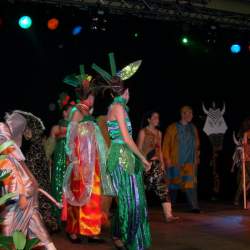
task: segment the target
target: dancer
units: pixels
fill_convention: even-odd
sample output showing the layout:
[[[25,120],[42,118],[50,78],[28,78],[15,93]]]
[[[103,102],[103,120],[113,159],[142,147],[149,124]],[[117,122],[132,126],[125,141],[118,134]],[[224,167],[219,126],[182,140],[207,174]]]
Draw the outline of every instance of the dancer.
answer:
[[[238,156],[235,160],[236,160],[235,165],[238,165],[237,179],[238,185],[235,195],[234,199],[234,203],[235,205],[239,205],[241,196],[243,192],[243,188],[242,167],[242,150],[244,150],[245,156],[245,172],[246,188],[246,192],[249,193],[250,185],[250,117],[247,117],[243,122],[239,131],[239,135],[240,139],[238,143],[237,142],[238,146],[236,149],[238,149],[238,154],[236,153],[233,155]],[[241,148],[238,147],[240,146]]]
[[[38,208],[38,190],[39,192],[38,183],[27,167],[24,162],[25,159],[19,147],[21,146],[23,133],[26,127],[26,119],[21,115],[17,113],[12,114],[7,116],[6,123],[0,123],[0,167],[2,170],[6,170],[10,172],[10,176],[4,181],[4,190],[9,193],[11,192],[16,193],[17,196],[9,202],[4,207],[1,217],[4,219],[2,225],[4,235],[10,236],[17,230],[22,232],[30,238],[38,238],[40,241],[40,245],[42,245],[49,250],[57,250],[50,238],[42,221]]]
[[[163,145],[163,155],[164,161],[167,167],[167,175],[169,179],[170,183],[169,187],[171,196],[173,202],[175,202],[178,190],[181,189],[185,192],[187,200],[191,208],[191,212],[196,213],[200,213],[200,209],[198,204],[197,195],[197,166],[199,163],[199,141],[198,132],[195,126],[191,122],[193,117],[193,113],[192,108],[188,106],[183,106],[180,111],[181,117],[180,121],[172,124],[167,128],[164,138]]]
[[[68,205],[68,213],[66,230],[69,238],[73,243],[80,243],[82,235],[88,242],[103,243],[103,239],[99,237],[101,230],[102,215],[101,204],[101,194],[112,195],[113,190],[110,178],[106,172],[106,155],[107,149],[103,138],[99,129],[90,113],[94,103],[94,96],[92,91],[92,87],[91,77],[85,75],[83,66],[80,66],[80,75],[67,76],[64,81],[69,84],[74,84],[78,91],[80,102],[71,110],[71,120],[69,124],[67,133],[66,150],[69,158],[70,164],[67,169],[64,181],[64,192]]]
[[[40,187],[47,192],[51,194],[50,183],[50,177],[49,179],[50,174],[49,165],[45,152],[43,141],[43,134],[45,129],[44,125],[40,119],[32,114],[27,112],[17,110],[13,113],[18,113],[25,117],[27,124],[26,128],[24,132],[24,138],[30,143],[25,153],[26,163],[29,169],[38,181]],[[39,211],[43,218],[45,224],[47,228],[50,232],[56,232],[59,228],[55,217],[52,216],[51,211],[53,207],[51,203],[47,198],[42,195],[39,195]]]
[[[155,111],[151,111],[145,115],[142,127],[143,127],[139,132],[137,143],[139,149],[148,160],[152,162],[151,170],[145,173],[144,174],[144,181],[146,185],[146,189],[150,191],[154,191],[160,201],[162,205],[166,221],[169,222],[179,219],[178,217],[173,216],[172,211],[171,200],[168,191],[168,186],[165,175],[165,168],[163,160],[161,145],[162,141],[162,136],[161,132],[158,128],[160,121],[159,114]]]
[[[52,215],[56,217],[58,225],[60,225],[62,221],[66,221],[67,217],[67,204],[63,196],[63,182],[67,165],[67,160],[65,147],[66,145],[66,135],[68,123],[69,114],[74,104],[73,102],[70,102],[70,97],[65,93],[61,93],[58,101],[63,117],[58,124],[52,127],[51,132],[46,144],[47,146],[47,156],[51,164],[52,171],[51,178],[51,194],[58,202],[63,203],[63,208],[64,209],[60,210],[53,206]]]
[[[142,250],[148,248],[151,243],[151,239],[147,213],[147,207],[144,190],[144,186],[142,177],[142,173],[145,168],[148,170],[150,168],[150,164],[140,152],[137,147],[132,138],[132,129],[130,120],[129,120],[127,103],[129,99],[129,90],[124,84],[123,79],[127,79],[135,73],[139,66],[140,62],[133,63],[120,72],[120,76],[116,76],[116,68],[113,54],[111,52],[110,57],[112,76],[94,64],[92,67],[103,76],[106,81],[105,88],[111,89],[111,93],[114,98],[107,115],[108,120],[107,123],[110,136],[111,142],[107,163],[107,167],[112,179],[117,196],[118,206],[115,213],[112,229],[113,241],[116,249]]]

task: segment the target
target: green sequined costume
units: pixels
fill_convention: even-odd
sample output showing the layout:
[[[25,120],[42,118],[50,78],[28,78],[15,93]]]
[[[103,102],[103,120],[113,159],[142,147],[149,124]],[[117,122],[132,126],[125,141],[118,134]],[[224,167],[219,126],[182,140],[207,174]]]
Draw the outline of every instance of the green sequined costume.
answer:
[[[122,137],[118,122],[116,120],[107,122],[109,133],[111,140],[111,145],[108,157],[107,164],[108,171],[110,172],[111,177],[118,199],[118,204],[113,221],[112,230],[113,237],[117,237],[121,239],[129,250],[143,250],[147,248],[151,245],[151,236],[148,222],[147,207],[144,190],[143,177],[142,179],[143,166],[141,162],[134,154],[125,143]],[[132,137],[132,129],[130,119],[126,118],[127,129]],[[114,99],[114,103],[121,103],[126,108],[124,101],[119,97]]]
[[[67,165],[66,150],[65,151],[66,140],[66,128],[68,124],[68,121],[62,120],[59,122],[59,126],[65,129],[62,129],[60,134],[57,135],[55,149],[53,155],[53,164],[51,180],[52,188],[52,195],[58,202],[62,203],[63,191],[63,182],[66,169]],[[62,222],[61,221],[61,210],[53,206],[52,213],[57,219],[58,223]]]

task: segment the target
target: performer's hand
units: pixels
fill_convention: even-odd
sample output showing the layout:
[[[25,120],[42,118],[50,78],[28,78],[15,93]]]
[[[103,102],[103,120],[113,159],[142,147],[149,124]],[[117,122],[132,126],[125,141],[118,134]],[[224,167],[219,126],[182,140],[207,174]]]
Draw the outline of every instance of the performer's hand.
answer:
[[[165,166],[164,162],[161,162],[160,165],[162,171],[165,172]]]
[[[145,167],[146,172],[150,170],[151,168],[152,163],[148,161],[144,158],[143,157],[142,161]]]
[[[62,209],[63,208],[63,204],[58,202],[57,201],[56,206],[60,209]]]
[[[27,199],[24,195],[20,195],[19,201],[19,205],[21,209],[25,209],[26,208],[28,204],[28,200]]]

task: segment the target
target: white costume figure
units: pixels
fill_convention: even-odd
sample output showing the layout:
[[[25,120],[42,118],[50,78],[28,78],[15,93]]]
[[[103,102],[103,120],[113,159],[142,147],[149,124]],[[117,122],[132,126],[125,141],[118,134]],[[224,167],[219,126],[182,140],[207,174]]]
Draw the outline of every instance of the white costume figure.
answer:
[[[207,116],[203,130],[208,136],[212,135],[213,134],[225,134],[227,127],[226,123],[223,117],[223,116],[225,112],[225,104],[223,104],[223,107],[221,111],[220,109],[215,107],[215,102],[213,102],[212,107],[211,106],[207,111],[203,103],[202,107],[204,112]]]
[[[211,107],[207,110],[204,104],[202,106],[204,112],[207,116],[203,129],[203,130],[207,135],[208,136],[213,148],[213,155],[211,160],[211,164],[213,167],[214,184],[213,189],[214,193],[217,194],[219,193],[220,185],[220,180],[218,172],[218,168],[219,168],[217,161],[218,157],[218,153],[223,149],[223,142],[224,134],[225,134],[227,130],[227,126],[223,116],[225,112],[225,104],[223,104],[223,108],[222,109],[216,108],[215,102],[213,102]]]

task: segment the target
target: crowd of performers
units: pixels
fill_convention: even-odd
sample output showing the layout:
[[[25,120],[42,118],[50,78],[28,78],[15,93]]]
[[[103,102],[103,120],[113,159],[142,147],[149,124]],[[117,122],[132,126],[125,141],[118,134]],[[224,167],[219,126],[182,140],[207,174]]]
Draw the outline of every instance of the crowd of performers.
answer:
[[[134,62],[117,73],[113,54],[110,54],[111,74],[94,64],[93,68],[99,74],[99,78],[94,78],[84,73],[84,67],[80,66],[80,74],[68,75],[64,81],[75,87],[79,98],[79,102],[73,103],[67,95],[61,98],[62,118],[57,125],[53,126],[49,138],[43,139],[44,128],[42,121],[31,113],[16,110],[6,116],[4,122],[0,123],[0,170],[10,170],[10,175],[4,182],[4,192],[15,192],[16,196],[3,207],[1,215],[3,219],[2,228],[3,234],[9,236],[16,230],[22,231],[28,238],[37,237],[40,241],[40,245],[47,249],[56,249],[50,238],[49,234],[63,228],[66,232],[69,240],[73,243],[79,243],[83,241],[91,243],[106,243],[101,236],[102,225],[108,223],[111,217],[112,239],[116,249],[141,250],[149,248],[151,244],[151,238],[145,194],[145,190],[152,190],[161,202],[166,222],[178,220],[172,213],[171,202],[175,202],[179,191],[183,191],[190,206],[190,211],[194,213],[200,212],[197,196],[197,167],[199,163],[199,138],[197,130],[192,121],[193,115],[191,106],[183,106],[180,111],[180,120],[170,125],[167,129],[163,138],[159,129],[160,117],[156,111],[148,112],[144,118],[143,125],[139,132],[137,142],[133,141],[131,124],[127,103],[129,99],[129,90],[125,81],[133,75],[139,67],[140,61]],[[96,92],[104,90],[108,91],[113,99],[106,114],[95,119],[92,115]],[[23,136],[29,142],[24,155],[21,150]],[[110,209],[112,202],[115,208],[115,212],[111,216]]]

